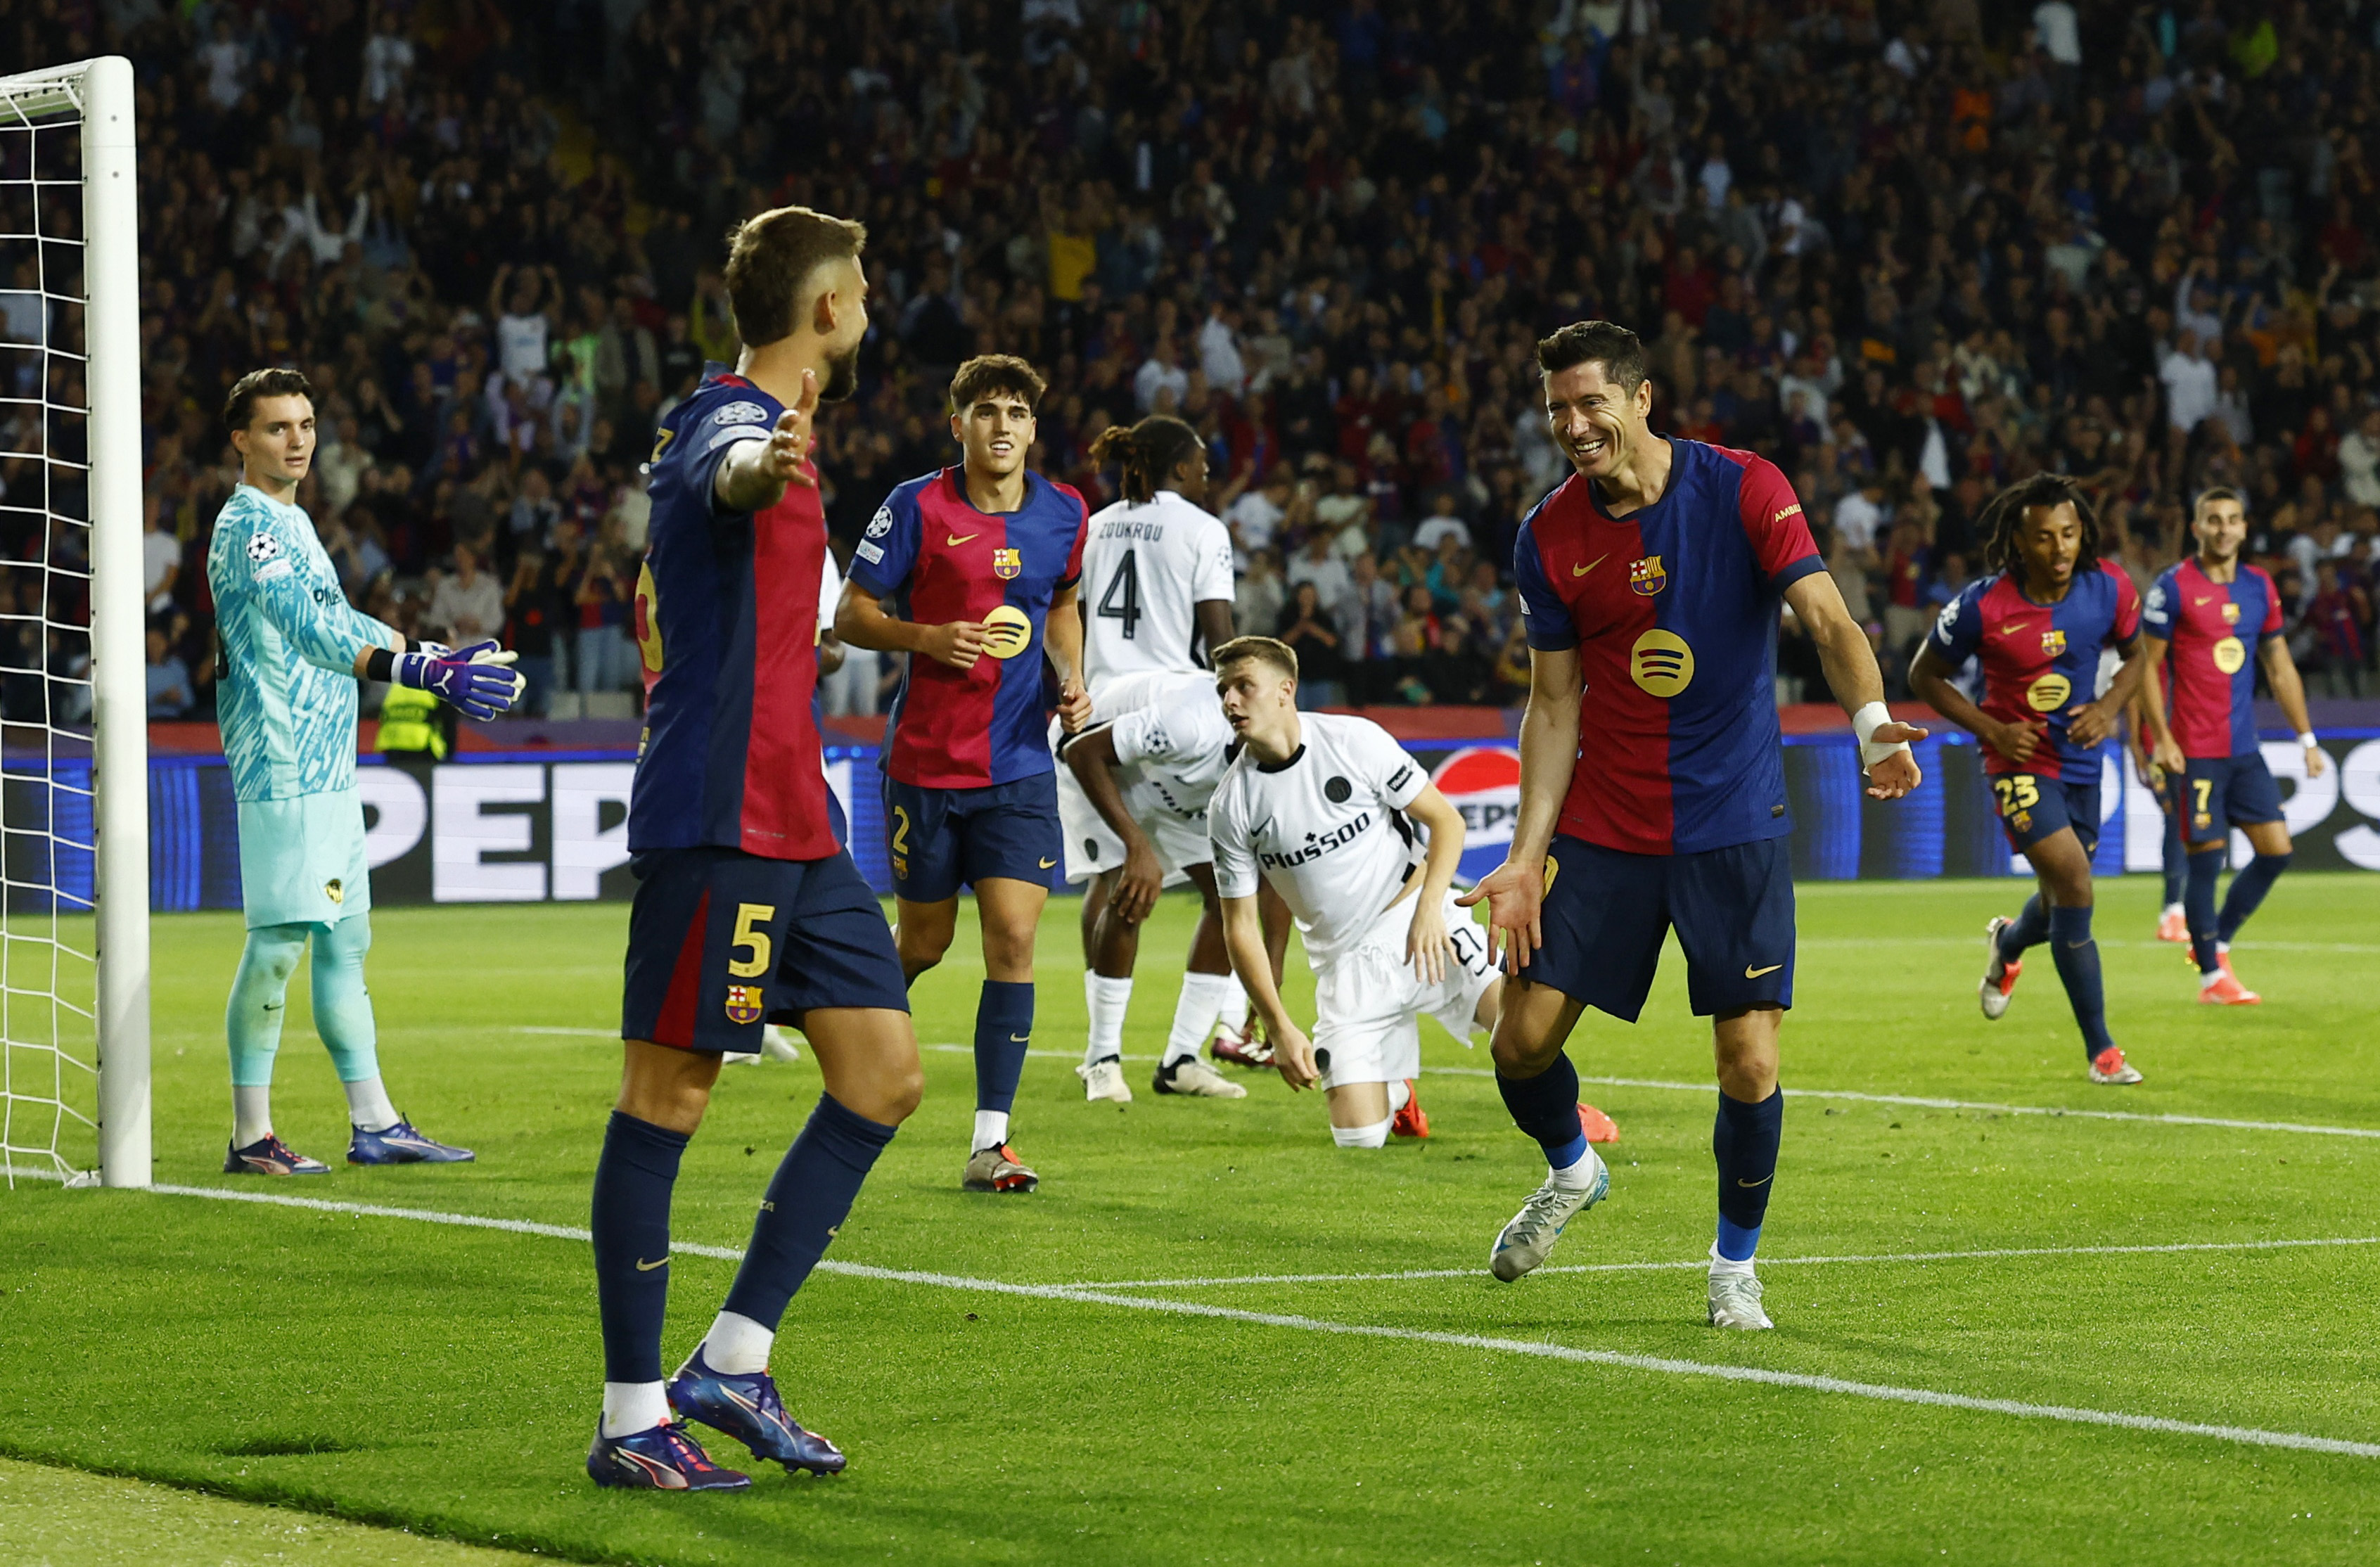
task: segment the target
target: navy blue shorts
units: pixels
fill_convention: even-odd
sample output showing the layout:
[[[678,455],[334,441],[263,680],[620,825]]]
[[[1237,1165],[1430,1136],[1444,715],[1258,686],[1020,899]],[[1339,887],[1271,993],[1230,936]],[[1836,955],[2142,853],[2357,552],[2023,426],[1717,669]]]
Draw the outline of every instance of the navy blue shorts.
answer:
[[[2181,790],[2185,842],[2203,845],[2225,840],[2228,829],[2285,820],[2278,787],[2260,752],[2223,759],[2189,759]]]
[[[2015,851],[2022,853],[2064,828],[2071,828],[2086,857],[2093,856],[2100,834],[2100,784],[2096,772],[2084,782],[2046,777],[2027,772],[1988,774],[1986,778],[2005,835]]]
[[[1061,857],[1062,836],[1054,771],[998,784],[970,788],[937,788],[905,784],[885,776],[883,800],[890,862],[897,895],[913,903],[936,903],[953,897],[962,885],[973,885],[990,878],[1007,877],[1047,887]]]
[[[1795,914],[1789,839],[1781,837],[1690,854],[1658,856],[1625,853],[1557,834],[1548,857],[1541,920],[1543,944],[1522,975],[1624,1021],[1636,1021],[1653,983],[1665,936],[1673,927],[1687,958],[1691,1010],[1699,1016],[1764,1004],[1790,1008],[1795,956]]]
[[[764,1020],[799,1025],[808,1010],[850,1007],[908,1011],[906,985],[882,907],[846,852],[811,861],[776,860],[720,846],[640,852],[630,863],[638,883],[631,911],[621,1037],[700,1051],[758,1051]]]

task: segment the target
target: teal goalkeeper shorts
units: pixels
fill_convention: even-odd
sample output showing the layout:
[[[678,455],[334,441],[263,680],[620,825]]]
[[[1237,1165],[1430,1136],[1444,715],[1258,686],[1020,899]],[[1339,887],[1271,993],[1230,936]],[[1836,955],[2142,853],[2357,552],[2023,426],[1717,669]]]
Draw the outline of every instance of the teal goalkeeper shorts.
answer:
[[[248,929],[290,924],[329,925],[370,908],[363,814],[358,794],[352,788],[265,801],[240,801],[237,807],[245,923]]]

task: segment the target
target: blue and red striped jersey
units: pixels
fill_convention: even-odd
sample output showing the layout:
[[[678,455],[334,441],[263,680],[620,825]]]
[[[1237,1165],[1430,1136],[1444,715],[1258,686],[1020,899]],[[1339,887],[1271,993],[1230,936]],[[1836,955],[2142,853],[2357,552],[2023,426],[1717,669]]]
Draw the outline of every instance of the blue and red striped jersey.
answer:
[[[628,822],[630,850],[718,844],[776,859],[816,860],[839,852],[815,706],[820,588],[828,541],[817,484],[791,484],[778,504],[756,514],[719,510],[713,488],[718,463],[740,441],[768,438],[783,406],[759,387],[713,364],[693,394],[669,412],[650,464],[650,532],[633,611],[648,693],[647,722],[632,789]]]
[[[2054,604],[2038,604],[2025,596],[2014,574],[2004,571],[1968,585],[1941,613],[1928,639],[1938,659],[1952,671],[1978,656],[1985,681],[1981,711],[2000,722],[2046,726],[2047,735],[2022,764],[2010,760],[1988,746],[1981,747],[1986,773],[2018,772],[2088,782],[2099,777],[2099,751],[2070,743],[2067,731],[2072,711],[2095,699],[2103,647],[2130,642],[2140,627],[2141,600],[2130,578],[2113,564],[2102,561],[2078,568],[2066,596]]]
[[[2207,759],[2258,754],[2259,745],[2253,715],[2254,657],[2264,638],[2283,634],[2286,624],[2275,583],[2263,569],[2241,562],[2229,583],[2208,578],[2194,555],[2163,573],[2152,586],[2140,617],[2148,633],[2170,644],[2163,675],[2172,732],[2186,758]]]
[[[1028,635],[1004,638],[968,670],[958,670],[921,654],[912,655],[892,706],[881,766],[895,781],[918,786],[957,788],[999,784],[1052,771],[1043,696],[1043,636],[1052,596],[1079,580],[1088,513],[1082,496],[1073,489],[1028,471],[1024,504],[1013,514],[978,511],[965,493],[963,467],[953,466],[897,486],[874,516],[851,564],[849,579],[904,618],[929,625],[983,620],[1003,605],[1023,614]]]
[[[1538,504],[1519,528],[1514,565],[1531,647],[1543,650],[1579,649],[1582,667],[1581,748],[1557,831],[1606,847],[1638,854],[1687,854],[1780,836],[1790,832],[1774,690],[1775,640],[1783,589],[1824,567],[1799,504],[1780,470],[1757,455],[1672,438],[1673,470],[1660,499],[1623,518],[1608,514],[1589,480],[1574,475]]]

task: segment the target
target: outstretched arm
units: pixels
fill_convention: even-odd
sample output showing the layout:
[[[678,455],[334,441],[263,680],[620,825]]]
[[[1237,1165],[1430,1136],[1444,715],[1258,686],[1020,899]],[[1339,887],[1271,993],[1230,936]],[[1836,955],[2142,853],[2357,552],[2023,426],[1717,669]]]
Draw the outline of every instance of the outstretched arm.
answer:
[[[1581,675],[1580,656],[1575,647],[1531,650],[1531,689],[1519,733],[1520,796],[1512,840],[1506,861],[1457,902],[1466,907],[1488,902],[1490,961],[1501,952],[1508,971],[1518,974],[1543,941],[1539,918],[1545,864],[1556,823],[1576,764],[1579,745]]]
[[[767,440],[739,440],[717,464],[712,489],[719,506],[730,513],[758,512],[777,504],[790,483],[815,488],[815,479],[802,468],[811,445],[813,418],[819,402],[819,388],[815,373],[805,370],[799,397],[780,414]]]
[[[1908,743],[1926,737],[1927,730],[1892,721],[1885,705],[1883,679],[1865,631],[1853,620],[1831,575],[1815,570],[1786,586],[1784,599],[1815,645],[1829,688],[1851,719],[1861,745],[1863,766],[1869,779],[1868,796],[1883,800],[1901,797],[1919,786],[1923,777]]]

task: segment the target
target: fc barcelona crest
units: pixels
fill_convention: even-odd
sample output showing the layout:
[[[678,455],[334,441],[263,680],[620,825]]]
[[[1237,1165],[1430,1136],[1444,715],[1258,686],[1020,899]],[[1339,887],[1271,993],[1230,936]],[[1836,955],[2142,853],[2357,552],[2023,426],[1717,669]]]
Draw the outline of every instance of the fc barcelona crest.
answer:
[[[2055,657],[2064,654],[2067,648],[2067,634],[2061,629],[2052,628],[2042,633],[2042,646],[2045,656]]]
[[[1656,595],[1666,587],[1668,578],[1662,564],[1662,556],[1656,554],[1634,561],[1631,565],[1630,584],[1633,591],[1639,595],[1649,597]]]
[[[2239,622],[2240,612],[2237,602],[2227,599],[2221,607],[2220,613],[2226,625],[2235,625]]]
[[[764,1011],[762,988],[758,986],[732,985],[727,988],[725,1001],[725,1013],[731,1022],[739,1025],[748,1025],[760,1020]]]
[[[1019,577],[1022,569],[1021,550],[1016,548],[1001,548],[992,553],[992,567],[996,576],[1002,580],[1013,580]]]

